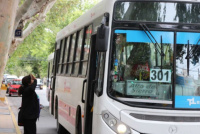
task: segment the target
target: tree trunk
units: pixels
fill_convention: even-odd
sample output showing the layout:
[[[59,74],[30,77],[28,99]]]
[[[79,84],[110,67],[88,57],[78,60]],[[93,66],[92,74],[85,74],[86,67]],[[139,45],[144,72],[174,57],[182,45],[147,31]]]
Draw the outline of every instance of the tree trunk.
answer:
[[[10,44],[11,44],[14,25],[16,15],[17,7],[18,9],[19,0],[0,0],[0,34],[0,87],[1,87],[3,76],[5,68],[8,58],[8,52],[10,48]]]

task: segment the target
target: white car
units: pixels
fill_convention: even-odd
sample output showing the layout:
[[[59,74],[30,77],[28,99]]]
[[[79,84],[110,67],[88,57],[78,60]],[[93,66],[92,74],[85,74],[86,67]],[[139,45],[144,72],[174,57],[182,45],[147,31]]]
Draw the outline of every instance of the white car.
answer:
[[[4,83],[7,87],[7,89],[6,93],[8,93],[8,89],[10,85],[12,80],[15,79],[19,78],[18,77],[14,75],[7,75],[4,81]]]
[[[19,78],[15,75],[7,75],[5,79],[5,84],[9,84],[11,80]]]
[[[43,83],[41,79],[37,78],[37,87],[40,87],[38,88],[43,89]]]
[[[23,79],[24,76],[19,76],[19,79]]]

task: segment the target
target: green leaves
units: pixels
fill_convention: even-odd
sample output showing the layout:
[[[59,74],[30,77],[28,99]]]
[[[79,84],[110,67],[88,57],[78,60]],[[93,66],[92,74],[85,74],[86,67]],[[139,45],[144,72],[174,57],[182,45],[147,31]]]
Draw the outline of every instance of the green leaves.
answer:
[[[70,23],[79,17],[87,10],[94,6],[99,0],[93,0],[91,3],[90,0],[85,0],[85,3],[81,0],[57,0],[57,1],[48,14],[47,14],[45,22],[38,26],[24,41],[17,49],[9,59],[9,60],[6,67],[6,72],[9,73],[19,75],[24,75],[32,73],[37,77],[47,77],[47,73],[48,65],[47,59],[48,55],[54,51],[57,32],[58,32]]]

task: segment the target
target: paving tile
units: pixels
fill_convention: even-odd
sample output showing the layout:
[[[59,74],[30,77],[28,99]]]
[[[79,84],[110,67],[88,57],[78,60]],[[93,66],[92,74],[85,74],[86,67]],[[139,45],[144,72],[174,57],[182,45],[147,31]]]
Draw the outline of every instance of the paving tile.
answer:
[[[8,134],[13,133],[15,134],[16,133],[15,129],[11,128],[0,128],[0,134],[4,134],[3,133],[7,134],[10,133]]]
[[[0,107],[0,115],[10,115],[10,113],[9,109],[1,109]]]
[[[6,128],[4,129],[9,128],[15,128],[12,118],[12,116],[10,115],[0,115],[0,129],[2,129]]]

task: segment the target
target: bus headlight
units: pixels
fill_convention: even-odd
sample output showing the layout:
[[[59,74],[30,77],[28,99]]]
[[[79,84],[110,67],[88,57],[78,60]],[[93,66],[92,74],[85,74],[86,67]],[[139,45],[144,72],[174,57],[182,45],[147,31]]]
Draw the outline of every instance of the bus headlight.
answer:
[[[131,134],[131,132],[130,128],[115,117],[110,113],[107,111],[103,111],[102,113],[102,117],[106,124],[114,131],[118,134]]]
[[[121,125],[118,125],[117,129],[118,133],[122,134],[126,132],[127,131],[127,127],[123,124],[119,124]]]

